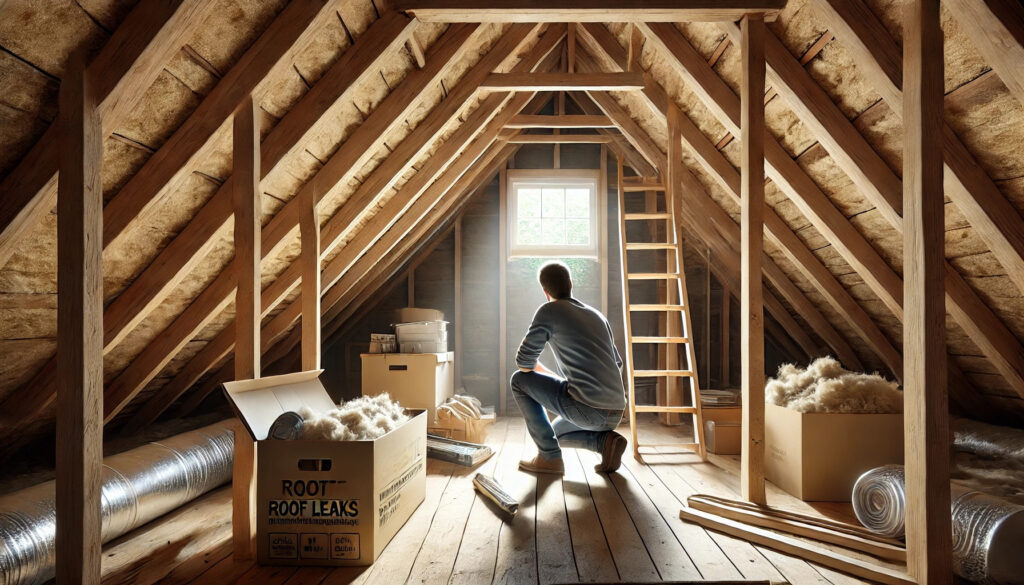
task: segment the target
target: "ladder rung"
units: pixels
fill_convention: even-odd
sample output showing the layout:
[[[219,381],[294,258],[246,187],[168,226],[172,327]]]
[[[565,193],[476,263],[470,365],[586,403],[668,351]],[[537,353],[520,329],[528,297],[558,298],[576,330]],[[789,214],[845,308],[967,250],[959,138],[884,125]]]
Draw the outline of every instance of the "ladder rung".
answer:
[[[676,249],[676,244],[668,243],[633,242],[626,242],[626,250],[672,250]]]
[[[627,213],[623,216],[625,220],[645,220],[666,219],[670,219],[671,215],[667,212],[646,212],[644,213]]]
[[[681,305],[659,304],[631,304],[629,307],[629,311],[639,312],[644,311],[652,312],[667,311],[683,311],[685,307]]]
[[[635,336],[631,338],[632,343],[688,343],[689,339],[686,337],[664,337],[642,336]]]
[[[648,405],[637,405],[634,410],[638,413],[667,413],[690,414],[695,414],[697,410],[693,407],[680,407]]]
[[[693,372],[688,370],[633,370],[633,377],[693,377]]]
[[[680,275],[676,273],[631,273],[626,275],[629,280],[651,280],[674,279],[679,279]]]
[[[647,448],[668,447],[684,448],[686,449],[695,450],[699,448],[699,443],[641,443],[636,447],[639,449]]]
[[[665,186],[661,183],[624,183],[623,188],[624,192],[636,192],[659,191],[665,191]]]

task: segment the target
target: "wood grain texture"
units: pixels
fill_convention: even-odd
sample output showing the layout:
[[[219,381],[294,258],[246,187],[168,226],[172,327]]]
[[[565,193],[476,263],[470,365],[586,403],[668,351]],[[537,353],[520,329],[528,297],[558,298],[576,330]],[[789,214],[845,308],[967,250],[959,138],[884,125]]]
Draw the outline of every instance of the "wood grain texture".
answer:
[[[906,523],[907,561],[909,575],[920,585],[940,585],[952,582],[952,530],[949,509],[950,440],[946,373],[945,312],[944,204],[942,194],[942,132],[944,79],[943,42],[938,0],[914,0],[906,5],[904,24],[904,226],[905,306],[904,343],[906,352],[904,394],[904,430],[907,514]]]
[[[614,128],[615,124],[605,116],[593,115],[520,115],[514,117],[505,127],[510,128],[516,128],[520,129],[535,128]]]
[[[319,221],[316,206],[312,200],[308,200],[306,212],[300,219],[301,255],[300,260],[302,267],[301,285],[302,321],[302,367],[303,371],[319,370],[321,361],[321,310],[320,306],[321,286]]]
[[[986,61],[991,66],[1018,101],[1024,104],[1024,71],[1020,65],[1024,60],[1024,9],[1019,2],[1012,0],[950,0],[948,7],[959,25],[969,36]]]
[[[482,91],[631,91],[643,89],[642,75],[636,73],[557,73],[493,73],[479,85]]]
[[[60,140],[58,212],[58,390],[56,477],[56,578],[58,583],[92,585],[100,583],[101,545],[102,411],[103,393],[102,324],[103,283],[102,278],[102,130],[92,78],[85,70],[81,58],[71,65],[60,90]]]
[[[742,355],[741,378],[743,408],[741,482],[743,498],[759,504],[766,504],[764,482],[764,386],[765,382],[763,306],[761,272],[761,258],[763,250],[764,184],[764,155],[765,129],[763,100],[765,77],[765,29],[763,19],[747,15],[742,21],[742,37],[740,45],[742,57],[740,140],[741,144],[741,351]]]
[[[122,123],[163,69],[165,64],[181,47],[202,22],[212,7],[212,3],[201,0],[144,0],[135,7],[88,67],[89,75],[95,85],[96,105],[100,113],[103,137],[107,136]],[[60,144],[60,135],[56,125],[52,125],[18,164],[0,183],[0,267],[5,265],[21,239],[55,205]]]
[[[574,22],[643,21],[676,22],[697,21],[734,21],[749,13],[763,13],[767,19],[773,20],[785,4],[784,0],[662,0],[649,1],[631,0],[626,1],[598,0],[575,1],[571,0],[502,0],[492,1],[470,0],[403,0],[395,3],[396,9],[410,12],[423,22]]]
[[[261,286],[261,241],[260,136],[258,107],[250,95],[235,111],[233,123],[234,231],[236,283],[235,306],[236,311],[234,368],[236,380],[260,378],[261,338],[261,313],[259,305]],[[255,443],[244,429],[236,429],[234,446],[233,501],[233,533],[234,553],[237,558],[251,558],[255,552]]]

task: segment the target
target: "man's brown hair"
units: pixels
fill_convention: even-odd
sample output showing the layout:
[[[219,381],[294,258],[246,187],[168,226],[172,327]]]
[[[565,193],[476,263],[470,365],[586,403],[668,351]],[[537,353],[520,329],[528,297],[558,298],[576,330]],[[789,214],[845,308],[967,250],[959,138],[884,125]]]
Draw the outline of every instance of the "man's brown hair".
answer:
[[[562,299],[571,297],[572,283],[569,268],[562,262],[555,261],[546,264],[538,271],[538,280],[545,291],[554,299]]]

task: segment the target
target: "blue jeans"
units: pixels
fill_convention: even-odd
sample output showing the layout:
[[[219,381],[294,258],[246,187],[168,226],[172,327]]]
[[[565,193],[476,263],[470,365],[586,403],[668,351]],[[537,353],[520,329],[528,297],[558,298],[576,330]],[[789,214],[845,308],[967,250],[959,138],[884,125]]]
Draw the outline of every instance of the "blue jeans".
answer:
[[[549,459],[561,457],[561,446],[601,452],[606,438],[617,426],[624,411],[595,408],[579,402],[568,394],[568,381],[557,377],[537,372],[516,371],[510,379],[510,387],[524,417],[528,429],[542,457]],[[550,423],[545,410],[555,412],[560,416]]]

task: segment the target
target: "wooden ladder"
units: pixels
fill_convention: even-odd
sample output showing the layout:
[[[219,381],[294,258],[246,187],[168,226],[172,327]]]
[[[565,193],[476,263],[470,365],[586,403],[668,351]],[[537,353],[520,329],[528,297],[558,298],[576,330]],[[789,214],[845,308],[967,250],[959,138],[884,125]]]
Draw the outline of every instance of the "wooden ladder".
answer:
[[[621,158],[618,162],[618,180],[623,297],[625,326],[629,413],[634,457],[641,459],[641,448],[668,447],[693,451],[702,458],[706,458],[699,385],[694,351],[691,336],[692,329],[685,280],[681,238],[676,222],[677,201],[674,192],[656,178],[642,177],[624,177]],[[693,415],[694,443],[641,443],[638,436],[636,413],[659,413],[663,422],[670,425],[684,415]],[[664,281],[658,303],[633,305],[630,300],[630,281]],[[665,253],[664,270],[655,272],[634,272],[629,269],[628,252]],[[660,312],[660,325],[657,336],[633,335],[632,314],[641,312]],[[640,344],[655,344],[662,356],[654,369],[635,369],[633,347]],[[659,386],[657,405],[638,405],[636,401],[636,382],[637,378],[658,378]],[[652,240],[663,234],[666,241],[632,241],[627,238],[627,223],[650,221]],[[626,212],[627,194],[645,193],[645,212]],[[690,406],[681,405],[683,379],[689,379]],[[680,364],[679,345],[686,347],[684,364]],[[663,210],[658,204],[658,194],[662,194]],[[659,222],[664,222],[664,230],[658,230]]]

